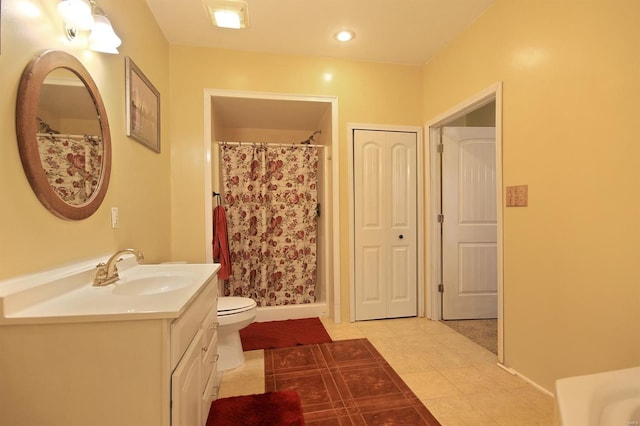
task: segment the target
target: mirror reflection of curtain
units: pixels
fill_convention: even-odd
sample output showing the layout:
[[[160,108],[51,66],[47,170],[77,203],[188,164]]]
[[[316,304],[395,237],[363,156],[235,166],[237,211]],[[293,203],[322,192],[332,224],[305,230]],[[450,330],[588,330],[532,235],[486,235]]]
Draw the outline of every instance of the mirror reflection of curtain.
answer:
[[[50,184],[58,196],[67,203],[73,205],[81,205],[86,203],[98,187],[102,170],[102,163],[103,143],[101,137],[82,135],[37,134],[38,148],[42,165]]]
[[[220,147],[225,190],[224,197],[227,217],[232,273],[225,285],[225,295],[249,297],[255,300],[259,306],[272,306],[315,302],[317,238],[317,223],[316,210],[318,199],[317,190],[318,148],[305,146],[279,147],[255,144],[230,145],[224,144]]]

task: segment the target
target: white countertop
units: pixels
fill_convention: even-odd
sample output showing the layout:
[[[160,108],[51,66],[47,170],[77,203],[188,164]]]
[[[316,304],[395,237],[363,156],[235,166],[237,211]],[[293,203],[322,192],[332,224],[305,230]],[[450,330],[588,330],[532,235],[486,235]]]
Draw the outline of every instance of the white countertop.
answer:
[[[220,264],[178,264],[138,265],[131,257],[117,263],[121,278],[115,283],[100,287],[96,287],[92,285],[95,274],[95,266],[98,262],[94,260],[49,271],[0,282],[0,324],[23,324],[113,321],[141,319],[177,318],[215,275],[220,268]],[[133,294],[141,279],[148,285],[153,280],[154,290],[145,294]],[[156,282],[168,284],[159,286]]]

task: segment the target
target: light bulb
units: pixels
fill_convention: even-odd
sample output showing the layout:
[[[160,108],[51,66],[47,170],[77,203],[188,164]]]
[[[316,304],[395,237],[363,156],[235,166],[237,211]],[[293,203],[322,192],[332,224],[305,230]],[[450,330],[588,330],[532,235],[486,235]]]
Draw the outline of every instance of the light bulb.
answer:
[[[104,15],[95,15],[94,18],[95,22],[89,38],[90,44],[90,49],[95,51],[116,54],[118,53],[117,47],[121,46],[121,39],[116,34],[109,20]]]
[[[91,6],[87,0],[62,0],[58,5],[58,11],[64,21],[67,28],[72,28],[78,30],[88,30],[92,27],[94,20]]]

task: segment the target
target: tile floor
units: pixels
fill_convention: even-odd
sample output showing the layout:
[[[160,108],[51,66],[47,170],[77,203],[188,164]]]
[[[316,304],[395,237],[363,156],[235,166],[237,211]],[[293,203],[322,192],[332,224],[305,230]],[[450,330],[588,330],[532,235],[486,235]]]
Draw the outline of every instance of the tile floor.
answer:
[[[497,366],[497,356],[441,323],[422,318],[401,319],[335,324],[330,319],[321,319],[333,340],[367,338],[413,392],[431,412],[443,426],[470,425],[527,426],[532,425],[553,426],[554,406],[553,398],[541,392],[521,379],[511,375]],[[244,365],[223,375],[219,397],[260,393],[265,392],[264,350],[245,352],[246,361]]]
[[[353,425],[359,426],[399,424],[421,426],[439,426],[440,424],[380,354],[367,339],[350,339],[317,344],[276,349],[265,351],[265,361],[266,391],[296,390],[300,395],[305,422],[308,426]]]

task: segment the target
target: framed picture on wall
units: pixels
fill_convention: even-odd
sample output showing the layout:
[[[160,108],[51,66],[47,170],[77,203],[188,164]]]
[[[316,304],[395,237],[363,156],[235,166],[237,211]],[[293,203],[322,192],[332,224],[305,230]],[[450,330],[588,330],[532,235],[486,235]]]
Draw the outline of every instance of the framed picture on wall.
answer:
[[[126,84],[126,123],[127,135],[155,152],[160,153],[161,149],[160,112],[160,94],[158,91],[139,68],[135,64],[130,57],[126,57],[125,62]]]

